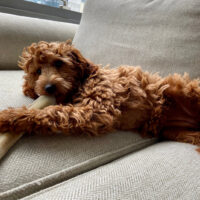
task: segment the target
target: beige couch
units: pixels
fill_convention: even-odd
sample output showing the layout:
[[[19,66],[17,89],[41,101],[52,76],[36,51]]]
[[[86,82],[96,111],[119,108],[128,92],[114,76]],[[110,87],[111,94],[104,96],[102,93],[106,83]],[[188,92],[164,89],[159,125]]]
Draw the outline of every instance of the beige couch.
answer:
[[[133,132],[118,132],[95,138],[55,136],[50,137],[34,136],[24,136],[0,162],[0,199],[40,199],[95,200],[114,199],[158,200],[162,199],[171,200],[200,200],[200,156],[195,150],[195,146],[171,141],[160,142],[155,139],[144,139]],[[76,47],[80,49],[83,54],[94,62],[102,65],[110,64],[112,68],[122,64],[141,65],[143,69],[165,75],[176,72],[180,73],[189,72],[192,77],[199,77],[200,73],[200,0],[100,0],[87,0],[80,26],[64,23],[23,17],[0,13],[0,109],[4,109],[9,106],[16,106],[27,105],[33,101],[23,95],[21,89],[23,72],[17,69],[17,58],[24,46],[40,40],[55,41],[62,41],[74,37],[73,42]]]

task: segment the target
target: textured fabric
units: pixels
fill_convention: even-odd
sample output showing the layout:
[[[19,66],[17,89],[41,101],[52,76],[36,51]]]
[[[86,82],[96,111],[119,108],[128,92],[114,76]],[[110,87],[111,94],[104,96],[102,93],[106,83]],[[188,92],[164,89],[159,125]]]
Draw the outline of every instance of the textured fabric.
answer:
[[[96,169],[50,188],[46,190],[42,191],[24,199],[25,200],[42,200],[46,199],[51,200],[97,200],[148,200],[200,200],[200,173],[199,169],[200,161],[200,155],[195,150],[195,146],[187,144],[171,142],[166,142],[164,143],[157,144],[135,153],[129,155],[125,157],[104,166]]]
[[[109,64],[115,66],[123,64],[140,65],[146,70],[159,72],[163,74],[188,71],[193,76],[199,76],[200,29],[199,12],[199,0],[182,0],[181,2],[173,0],[162,1],[136,0],[87,0],[79,31],[75,38],[74,43],[82,52],[86,56],[96,63]],[[199,192],[199,179],[198,174],[199,156],[193,151],[194,147],[189,145],[172,143],[165,143],[144,150],[98,169],[77,178],[69,180],[66,187],[50,194],[45,192],[48,198],[38,195],[37,199],[58,199],[108,199],[153,199],[162,195],[160,199],[185,199],[182,197],[188,197],[187,199],[197,199],[197,192]],[[0,163],[0,199],[18,199],[42,189],[68,179],[131,152],[151,144],[155,140],[143,140],[138,136],[128,132],[119,132],[98,138],[52,137],[23,137]],[[19,22],[15,27],[15,22],[11,20],[10,26],[4,29],[6,34],[12,32],[16,33],[7,41],[14,41],[5,45],[4,41],[6,37],[0,37],[1,45],[0,60],[6,57],[7,61],[14,59],[6,55],[12,54],[13,47],[22,43],[30,38],[38,37],[47,40],[46,33],[43,28],[52,27],[42,23],[39,19],[24,18],[21,26]],[[49,36],[58,33],[64,29],[58,27],[54,21],[54,26],[51,30],[57,30],[51,32],[47,31]],[[17,26],[21,27],[21,32],[16,32]],[[32,26],[37,21],[40,25]],[[186,196],[181,196],[182,192]],[[11,63],[7,65],[12,67]]]
[[[21,53],[24,47],[29,45],[34,42],[37,42],[41,40],[48,41],[64,41],[68,39],[72,39],[78,26],[78,25],[66,23],[58,22],[47,20],[43,20],[34,18],[18,16],[4,13],[0,13],[0,69],[18,69],[17,65],[18,57]]]
[[[18,199],[25,196],[70,178],[84,172],[99,166],[128,153],[142,148],[155,142],[155,140],[147,140],[141,139],[138,135],[128,132],[116,132],[118,133],[109,134],[102,137],[94,137],[90,138],[82,137],[66,137],[62,136],[42,137],[37,136],[23,137],[9,152],[0,163],[0,199],[6,200]]]
[[[183,0],[179,1],[175,0],[103,0],[88,0],[86,3],[84,13],[82,17],[80,27],[74,39],[75,46],[80,49],[85,56],[96,63],[105,65],[110,63],[112,67],[124,64],[133,65],[139,65],[145,70],[152,72],[158,72],[163,75],[176,72],[181,73],[186,71],[190,73],[192,77],[196,77],[200,75],[199,67],[200,63],[200,0]]]
[[[0,110],[6,109],[8,107],[20,107],[24,105],[28,105],[33,102],[33,100],[29,98],[24,96],[22,92],[22,87],[23,81],[22,76],[23,78],[23,71],[21,70],[11,70],[13,71],[5,70],[0,70]]]

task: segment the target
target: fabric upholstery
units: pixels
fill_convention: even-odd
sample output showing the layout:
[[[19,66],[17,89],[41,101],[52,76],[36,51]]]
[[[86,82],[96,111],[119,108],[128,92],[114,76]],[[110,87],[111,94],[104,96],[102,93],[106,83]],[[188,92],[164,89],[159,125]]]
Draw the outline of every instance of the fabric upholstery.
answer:
[[[41,40],[48,41],[64,41],[68,39],[72,39],[78,26],[78,25],[60,22],[39,19],[8,14],[0,13],[0,53],[0,69],[18,69],[17,64],[18,58],[24,48],[34,42],[37,42]]]
[[[23,71],[21,70],[0,70],[0,110],[6,109],[8,107],[19,107],[24,105],[28,105],[32,103],[33,101],[33,100],[27,97],[26,98],[22,92],[23,78]]]
[[[62,200],[92,200],[96,199],[103,200],[148,200],[195,200],[199,200],[200,194],[200,175],[199,171],[200,159],[200,155],[195,150],[195,146],[187,144],[171,142],[165,142],[157,144],[135,153],[133,153],[120,159],[69,180],[55,186],[42,191],[24,199],[25,200],[42,200],[44,199],[53,200],[57,199]]]
[[[73,177],[79,174],[109,162],[126,154],[145,147],[156,141],[151,139],[142,139],[136,134],[128,132],[115,132],[117,133],[108,134],[101,137],[94,137],[90,138],[84,137],[71,137],[59,136],[51,137],[31,136],[23,137],[0,162],[0,199],[7,200],[17,199],[33,193]]]
[[[179,72],[177,73],[189,72],[192,77],[198,77],[200,73],[199,67],[200,63],[200,58],[199,54],[200,50],[200,0],[184,0],[180,1],[172,0],[100,0],[88,0],[86,3],[84,13],[82,17],[80,27],[74,39],[74,45],[88,58],[96,63],[105,65],[110,64],[112,67],[124,64],[133,65],[139,65],[145,70],[152,72],[158,72],[162,75],[166,75],[170,73]]]
[[[80,26],[73,43],[87,57],[96,63],[109,64],[113,67],[123,64],[140,65],[146,70],[163,74],[188,71],[194,77],[199,76],[200,28],[200,4],[199,0],[181,1],[170,0],[166,1],[162,0],[153,1],[145,0],[87,0]],[[46,192],[35,198],[46,199],[46,195],[55,199],[85,199],[107,199],[130,199],[148,197],[154,197],[158,199],[159,195],[165,199],[175,199],[182,198],[181,193],[190,199],[195,199],[199,190],[199,181],[198,172],[199,160],[193,146],[175,143],[164,143],[143,150],[115,162],[66,182],[67,187],[56,190],[52,193]],[[35,136],[22,138],[11,150],[7,156],[0,162],[0,199],[17,199],[53,185],[111,161],[124,155],[152,144],[155,140],[142,140],[138,135],[127,132],[119,132],[96,138],[56,137],[45,137]],[[17,56],[15,46],[21,52],[22,47],[35,40],[65,40],[65,30],[67,40],[68,23],[67,25],[44,20],[10,16],[6,24],[7,17],[2,15],[0,19],[1,27],[0,34],[0,60],[6,68],[15,68]],[[21,99],[16,104],[15,99],[22,97],[14,97],[7,102],[3,99],[1,108],[5,108],[8,104],[16,106],[29,103],[29,100]],[[3,95],[2,88],[7,86],[8,78],[3,79],[4,87],[0,86],[0,90]],[[9,92],[6,97],[15,96],[15,92]],[[21,74],[14,73],[13,77],[18,76],[19,81]],[[8,72],[0,72],[0,77],[4,74]],[[7,90],[3,90],[5,95]],[[180,187],[175,187],[180,183]]]

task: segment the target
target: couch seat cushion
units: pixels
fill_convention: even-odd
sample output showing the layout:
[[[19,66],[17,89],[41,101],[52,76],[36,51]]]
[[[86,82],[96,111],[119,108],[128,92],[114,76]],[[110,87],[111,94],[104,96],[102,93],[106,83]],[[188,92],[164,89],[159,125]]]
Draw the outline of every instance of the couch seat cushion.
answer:
[[[89,172],[76,177],[72,179],[42,191],[24,199],[25,200],[41,200],[45,199],[52,200],[65,200],[63,199],[72,200],[78,199],[85,200],[92,200],[96,199],[103,200],[134,200],[132,199],[143,200],[147,199],[154,200],[199,200],[200,194],[200,174],[199,170],[200,162],[200,154],[195,151],[195,146],[187,144],[172,142],[164,142],[149,147],[135,153],[126,156],[120,159],[98,168]]]
[[[57,136],[53,137],[31,136],[24,136],[10,151],[0,162],[0,199],[17,199],[34,192],[52,185],[61,181],[66,180],[76,175],[108,162],[121,156],[149,145],[155,142],[155,139],[143,139],[136,134],[128,132],[118,132],[99,137],[75,137]],[[19,70],[17,71],[0,71],[0,109],[4,109],[9,106],[17,107],[30,104],[33,100],[24,96],[21,90],[23,72]]]
[[[146,140],[142,139],[136,134],[128,132],[118,132],[99,137],[90,138],[82,137],[72,137],[56,136],[47,137],[35,136],[23,137],[10,151],[0,162],[0,199],[18,199],[42,189],[48,187],[84,172],[99,166],[119,157],[152,144],[153,140]]]

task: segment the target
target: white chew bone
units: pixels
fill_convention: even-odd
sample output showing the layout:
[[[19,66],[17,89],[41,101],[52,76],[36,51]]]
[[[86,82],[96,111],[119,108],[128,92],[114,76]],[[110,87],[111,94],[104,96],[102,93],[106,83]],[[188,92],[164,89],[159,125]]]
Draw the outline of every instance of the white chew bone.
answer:
[[[17,134],[13,134],[8,132],[9,133],[0,133],[0,159],[4,156],[11,147],[22,137],[24,133]],[[56,102],[55,98],[51,96],[40,96],[39,98],[35,100],[31,106],[29,106],[29,109],[33,109],[31,108],[38,109],[42,109],[50,105],[54,105]]]

